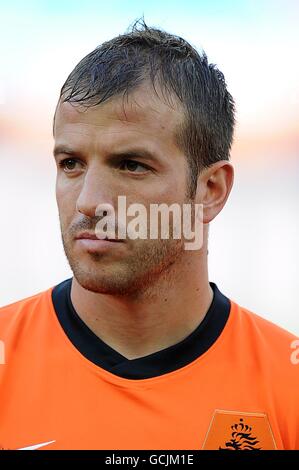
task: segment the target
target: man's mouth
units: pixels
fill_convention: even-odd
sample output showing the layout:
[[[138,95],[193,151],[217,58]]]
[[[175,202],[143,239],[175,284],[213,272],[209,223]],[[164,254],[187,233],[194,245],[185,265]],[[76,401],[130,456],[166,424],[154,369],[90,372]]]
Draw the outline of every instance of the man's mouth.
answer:
[[[115,238],[111,238],[107,236],[103,238],[99,238],[94,232],[83,232],[79,234],[75,237],[76,244],[79,248],[89,253],[97,253],[97,254],[106,252],[113,251],[125,246],[124,240],[122,240]]]
[[[106,236],[102,237],[97,236],[95,232],[83,232],[81,233],[75,237],[78,240],[86,239],[93,240],[101,241],[118,242],[122,242],[125,240],[114,238],[112,238],[105,235]]]

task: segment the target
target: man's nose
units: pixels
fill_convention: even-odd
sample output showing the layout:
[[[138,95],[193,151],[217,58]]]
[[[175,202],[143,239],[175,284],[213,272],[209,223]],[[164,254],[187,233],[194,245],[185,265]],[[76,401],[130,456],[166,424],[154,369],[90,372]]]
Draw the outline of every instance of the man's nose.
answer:
[[[76,203],[76,207],[77,211],[89,217],[95,217],[97,208],[99,204],[107,203],[113,205],[113,198],[111,181],[108,175],[100,169],[90,168],[85,175],[83,184],[78,198]]]

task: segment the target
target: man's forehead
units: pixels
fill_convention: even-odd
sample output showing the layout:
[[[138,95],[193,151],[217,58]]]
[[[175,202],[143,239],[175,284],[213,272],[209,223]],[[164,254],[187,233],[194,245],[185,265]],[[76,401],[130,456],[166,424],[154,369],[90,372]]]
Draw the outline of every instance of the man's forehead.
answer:
[[[182,121],[182,111],[173,103],[168,103],[157,95],[154,91],[147,87],[143,87],[134,91],[127,95],[113,97],[99,105],[87,107],[81,104],[67,102],[59,103],[56,114],[56,125],[73,124],[88,124],[98,126],[110,126],[117,123],[128,124],[134,124],[140,126],[144,125],[163,130],[172,130]]]

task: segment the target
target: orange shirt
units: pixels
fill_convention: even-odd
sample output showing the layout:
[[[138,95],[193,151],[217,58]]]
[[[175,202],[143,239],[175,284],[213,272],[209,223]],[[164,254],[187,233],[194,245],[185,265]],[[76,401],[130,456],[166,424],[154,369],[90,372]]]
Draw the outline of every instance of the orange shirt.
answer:
[[[142,379],[127,378],[113,373],[85,357],[68,337],[61,325],[54,308],[51,289],[1,308],[0,309],[0,339],[2,346],[0,360],[0,448],[17,449],[33,446],[43,449],[176,449],[274,449],[299,449],[299,364],[291,360],[295,337],[277,326],[248,311],[231,300],[229,316],[222,331],[209,348],[189,363],[172,371]]]

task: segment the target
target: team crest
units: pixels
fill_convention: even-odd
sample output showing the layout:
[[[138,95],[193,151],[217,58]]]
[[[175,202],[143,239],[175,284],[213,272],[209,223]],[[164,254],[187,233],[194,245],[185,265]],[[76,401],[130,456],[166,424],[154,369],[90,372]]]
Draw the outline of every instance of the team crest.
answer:
[[[273,450],[277,449],[270,425],[266,414],[260,413],[248,413],[232,411],[216,410],[212,419],[203,447],[204,450]]]

